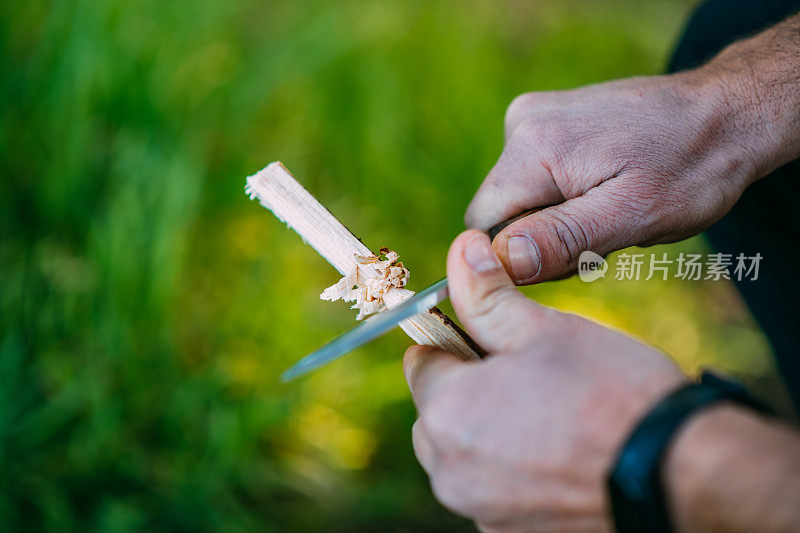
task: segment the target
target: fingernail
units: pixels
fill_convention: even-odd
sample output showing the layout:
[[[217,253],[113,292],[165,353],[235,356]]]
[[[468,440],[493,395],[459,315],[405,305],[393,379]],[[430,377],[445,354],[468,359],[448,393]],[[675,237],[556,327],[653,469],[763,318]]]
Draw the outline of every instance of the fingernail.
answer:
[[[521,282],[533,277],[538,273],[540,266],[540,260],[538,251],[535,245],[531,239],[525,236],[516,235],[510,237],[507,242],[507,247],[508,255],[513,276],[516,280]]]
[[[469,239],[465,246],[463,254],[466,261],[479,275],[502,267],[500,262],[491,246],[488,236],[484,234],[476,234]]]

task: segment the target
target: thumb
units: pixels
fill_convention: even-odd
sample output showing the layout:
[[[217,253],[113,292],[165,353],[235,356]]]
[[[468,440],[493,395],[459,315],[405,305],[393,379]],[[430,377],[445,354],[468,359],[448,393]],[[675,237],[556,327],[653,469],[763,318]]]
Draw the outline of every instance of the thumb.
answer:
[[[447,260],[450,299],[456,312],[469,334],[488,352],[511,350],[527,342],[559,314],[527,298],[517,290],[494,251],[487,235],[477,230],[467,230],[458,236],[450,247]]]
[[[631,200],[614,193],[609,183],[604,183],[581,196],[568,200],[561,204],[544,209],[512,223],[494,238],[493,247],[516,283],[522,285],[561,278],[571,274],[577,269],[579,256],[583,251],[590,250],[601,255],[645,241],[649,238],[646,225],[647,218],[640,209],[624,205]]]

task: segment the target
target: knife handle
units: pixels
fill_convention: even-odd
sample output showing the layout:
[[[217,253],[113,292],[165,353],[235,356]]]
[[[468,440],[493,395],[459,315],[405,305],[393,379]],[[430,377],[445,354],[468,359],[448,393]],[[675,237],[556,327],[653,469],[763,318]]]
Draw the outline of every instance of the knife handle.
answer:
[[[501,222],[490,228],[487,232],[491,241],[505,228],[514,222],[530,215],[557,204],[548,205],[532,208]]]

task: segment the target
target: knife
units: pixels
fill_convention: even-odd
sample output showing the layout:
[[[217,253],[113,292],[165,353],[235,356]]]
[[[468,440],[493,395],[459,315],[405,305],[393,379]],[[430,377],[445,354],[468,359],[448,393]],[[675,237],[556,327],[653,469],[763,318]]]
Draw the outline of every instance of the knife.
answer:
[[[405,319],[426,311],[448,297],[448,281],[446,277],[413,296],[399,305],[368,318],[360,325],[340,335],[321,348],[304,357],[281,375],[281,381],[286,382],[312,371],[341,357],[356,348],[378,337],[396,327],[398,323]],[[504,221],[487,230],[492,241],[498,233],[513,222],[539,211],[545,207],[531,209]]]
[[[396,327],[398,323],[405,319],[426,311],[448,297],[447,278],[444,278],[395,307],[372,316],[366,319],[365,323],[342,334],[318,350],[306,356],[282,374],[281,380],[285,382],[311,371],[340,357],[352,350],[378,337]]]

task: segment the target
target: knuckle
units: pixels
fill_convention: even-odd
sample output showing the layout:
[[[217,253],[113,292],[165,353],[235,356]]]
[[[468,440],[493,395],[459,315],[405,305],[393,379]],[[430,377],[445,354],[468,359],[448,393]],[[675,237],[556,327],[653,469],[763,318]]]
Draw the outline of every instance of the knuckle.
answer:
[[[422,446],[422,442],[424,438],[423,432],[424,430],[421,424],[421,420],[417,419],[412,426],[412,446],[417,454],[417,455]]]
[[[558,211],[547,214],[547,220],[551,229],[551,240],[550,245],[554,248],[552,251],[556,258],[565,266],[569,266],[576,262],[581,252],[587,250],[590,240],[590,229],[587,224],[579,220],[574,217]]]
[[[470,307],[470,313],[476,317],[490,317],[502,315],[502,309],[509,299],[515,297],[516,291],[512,286],[503,284],[491,284],[491,285],[479,287],[475,292],[472,304]]]
[[[558,160],[566,157],[575,148],[575,142],[573,134],[568,128],[559,112],[549,111],[526,117],[515,125],[508,135],[507,145],[513,153],[530,154],[532,149],[541,156],[549,159]]]
[[[461,469],[449,468],[441,471],[431,479],[431,486],[435,496],[443,505],[453,511],[476,520],[488,518],[495,514],[496,508],[501,506],[502,498],[508,498],[507,494],[501,495],[497,489],[492,486],[484,476],[475,476],[473,471]]]
[[[412,447],[415,455],[419,463],[429,476],[438,461],[436,449],[430,442],[426,432],[422,425],[421,421],[417,420],[412,427]]]
[[[426,434],[436,446],[442,458],[456,460],[471,456],[475,450],[478,433],[475,429],[475,423],[465,414],[471,411],[469,404],[470,400],[458,391],[446,391],[443,395],[430,405],[424,421]]]
[[[523,121],[544,104],[551,100],[555,93],[544,91],[523,93],[513,99],[506,109],[505,120],[506,127],[513,131],[515,126]]]
[[[517,148],[521,148],[528,145],[534,138],[537,142],[542,140],[547,136],[545,124],[539,116],[528,116],[523,118],[514,124],[509,124],[510,129],[509,144]]]
[[[487,522],[477,521],[476,526],[479,531],[483,533],[498,533],[504,531],[508,529],[499,524],[495,524]]]
[[[536,98],[535,93],[523,93],[514,98],[510,103],[507,108],[504,119],[506,126],[513,128],[517,124],[524,120],[532,111],[535,104]]]
[[[431,488],[434,495],[441,504],[452,511],[461,514],[468,514],[469,509],[467,509],[459,494],[462,489],[454,482],[452,474],[445,472],[436,475],[431,478]]]
[[[452,444],[458,440],[456,437],[458,430],[455,422],[457,415],[452,406],[452,402],[446,398],[438,397],[431,401],[425,414],[425,427],[430,438],[445,450],[452,450]]]

